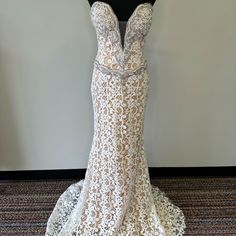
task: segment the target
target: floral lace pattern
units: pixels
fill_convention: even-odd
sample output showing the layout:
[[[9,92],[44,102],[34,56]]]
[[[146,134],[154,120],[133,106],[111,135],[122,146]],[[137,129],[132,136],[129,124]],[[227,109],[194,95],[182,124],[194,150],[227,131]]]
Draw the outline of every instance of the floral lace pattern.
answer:
[[[185,218],[181,209],[175,205],[171,201],[157,186],[151,185],[148,171],[148,167],[144,149],[143,131],[144,127],[144,116],[149,84],[149,78],[147,70],[147,63],[144,57],[143,50],[144,41],[151,25],[153,9],[150,3],[139,4],[128,20],[125,34],[124,47],[122,47],[117,18],[110,5],[104,2],[96,1],[91,8],[91,19],[96,31],[98,46],[97,54],[95,59],[91,87],[94,115],[94,133],[92,145],[89,155],[88,165],[85,178],[76,183],[69,186],[59,198],[47,222],[46,236],[152,236],[180,236],[184,234],[185,224]]]

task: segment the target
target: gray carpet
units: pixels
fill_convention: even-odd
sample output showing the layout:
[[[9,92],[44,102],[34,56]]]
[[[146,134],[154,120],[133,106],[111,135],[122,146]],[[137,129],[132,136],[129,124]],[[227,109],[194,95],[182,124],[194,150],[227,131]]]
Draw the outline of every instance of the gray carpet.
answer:
[[[210,236],[218,236],[225,235],[236,236],[236,178],[230,177],[226,177],[222,178],[218,177],[167,177],[163,177],[150,180],[162,190],[165,191],[167,196],[178,206],[183,210],[186,218],[186,235],[192,235],[199,236],[203,235]],[[0,181],[0,236],[13,236],[17,235],[26,236],[33,236],[44,235],[47,220],[59,196],[69,185],[79,180],[57,180],[19,181]]]

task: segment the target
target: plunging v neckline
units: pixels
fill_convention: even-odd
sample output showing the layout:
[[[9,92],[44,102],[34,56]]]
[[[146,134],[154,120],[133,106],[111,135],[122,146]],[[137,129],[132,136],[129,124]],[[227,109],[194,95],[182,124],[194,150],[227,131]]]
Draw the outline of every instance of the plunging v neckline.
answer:
[[[153,9],[153,5],[149,2],[147,2],[141,3],[137,5],[132,13],[126,22],[125,32],[124,34],[123,43],[123,47],[122,44],[121,37],[121,33],[119,25],[119,20],[112,7],[109,3],[101,1],[95,1],[91,6],[91,7],[90,11],[96,3],[104,4],[106,6],[110,9],[111,13],[115,19],[116,29],[118,36],[119,41],[119,45],[123,55],[126,49],[127,34],[130,22],[139,8],[142,6],[147,5],[151,6],[151,9]]]

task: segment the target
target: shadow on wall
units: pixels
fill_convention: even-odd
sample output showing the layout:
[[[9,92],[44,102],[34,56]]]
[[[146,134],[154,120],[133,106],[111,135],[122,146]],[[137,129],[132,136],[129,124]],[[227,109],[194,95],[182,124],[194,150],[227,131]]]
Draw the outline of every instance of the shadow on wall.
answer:
[[[6,55],[0,54],[0,169],[3,170],[13,169],[15,167],[20,168],[24,166],[23,159],[22,146],[20,142],[20,134],[18,128],[17,121],[18,117],[17,110],[15,106],[17,105],[15,98],[14,89],[14,85],[9,75],[10,68],[7,68],[7,62]]]

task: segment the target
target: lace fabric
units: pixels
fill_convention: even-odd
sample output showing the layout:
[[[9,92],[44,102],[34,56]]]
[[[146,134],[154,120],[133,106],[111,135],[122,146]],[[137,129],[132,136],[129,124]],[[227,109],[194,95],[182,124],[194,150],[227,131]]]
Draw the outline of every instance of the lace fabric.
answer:
[[[149,79],[146,62],[143,51],[144,42],[151,25],[153,10],[151,3],[139,4],[127,22],[123,48],[121,42],[118,20],[110,5],[104,2],[96,1],[91,8],[91,19],[96,31],[98,46],[97,54],[95,59],[91,85],[91,90],[94,114],[94,135],[89,157],[87,171],[84,179],[68,187],[59,198],[47,222],[46,236],[158,236],[183,236],[186,225],[183,211],[170,200],[157,186],[151,185],[148,170],[143,137],[145,108],[148,95]]]

